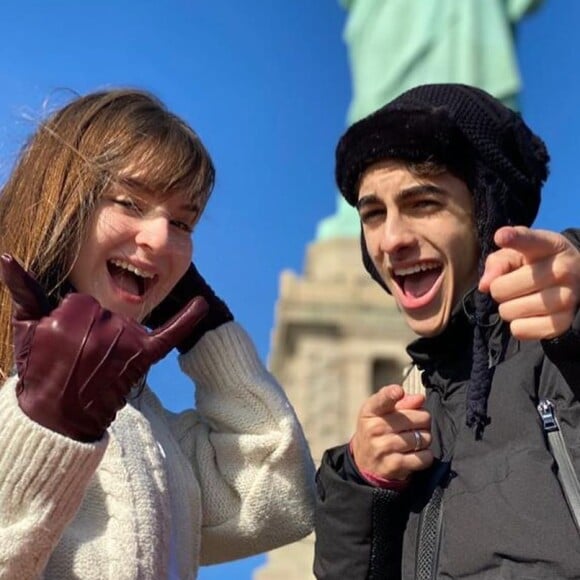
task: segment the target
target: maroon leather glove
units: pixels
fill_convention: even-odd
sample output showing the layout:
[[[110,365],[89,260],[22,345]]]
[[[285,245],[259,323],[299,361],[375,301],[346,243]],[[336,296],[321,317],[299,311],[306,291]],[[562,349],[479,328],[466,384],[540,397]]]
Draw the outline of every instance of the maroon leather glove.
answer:
[[[13,328],[14,358],[19,377],[17,392],[19,406],[31,419],[47,428],[77,440],[87,442],[99,440],[124,404],[132,386],[145,374],[151,365],[162,358],[191,331],[207,312],[207,302],[202,298],[196,297],[172,319],[152,333],[131,319],[104,309],[89,295],[74,293],[67,295],[58,307],[51,312],[46,296],[40,286],[11,256],[4,254],[0,260],[0,274],[13,298]]]
[[[177,347],[180,352],[184,353],[191,349],[206,332],[214,329],[226,322],[233,320],[233,316],[225,302],[218,297],[192,263],[186,272],[169,294],[149,315],[143,323],[153,329],[157,328],[163,324],[177,312],[195,296],[203,296],[209,305],[208,315],[199,323],[195,325],[185,339],[178,343]]]

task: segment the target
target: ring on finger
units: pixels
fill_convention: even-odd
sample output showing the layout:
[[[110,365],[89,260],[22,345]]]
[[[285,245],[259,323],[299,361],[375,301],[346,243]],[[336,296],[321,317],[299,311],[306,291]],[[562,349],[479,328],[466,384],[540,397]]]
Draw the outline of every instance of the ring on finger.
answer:
[[[419,451],[422,447],[423,443],[421,435],[419,431],[415,430],[411,433],[413,433],[415,441],[415,445],[413,451]]]

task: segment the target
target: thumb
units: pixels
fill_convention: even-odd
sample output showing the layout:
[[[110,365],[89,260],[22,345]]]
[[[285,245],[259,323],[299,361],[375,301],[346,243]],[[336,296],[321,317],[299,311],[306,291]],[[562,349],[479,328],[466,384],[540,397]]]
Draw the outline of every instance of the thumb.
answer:
[[[366,400],[361,409],[360,416],[383,416],[392,413],[395,409],[396,405],[405,395],[405,393],[401,386],[393,384],[383,387],[377,392]]]
[[[44,291],[35,279],[23,269],[21,265],[9,254],[3,254],[0,258],[0,277],[7,287],[11,295],[13,302],[13,318],[20,321],[31,320],[37,320],[49,314],[51,310],[48,299]]]
[[[421,393],[416,394],[407,394],[400,400],[396,403],[395,408],[396,411],[421,409],[425,402],[425,395]]]
[[[190,301],[186,306],[162,326],[149,334],[146,338],[145,343],[145,347],[150,353],[153,358],[153,362],[162,358],[171,350],[185,339],[191,332],[193,327],[198,324],[200,320],[204,318],[208,312],[209,308],[207,301],[202,296],[197,296]]]

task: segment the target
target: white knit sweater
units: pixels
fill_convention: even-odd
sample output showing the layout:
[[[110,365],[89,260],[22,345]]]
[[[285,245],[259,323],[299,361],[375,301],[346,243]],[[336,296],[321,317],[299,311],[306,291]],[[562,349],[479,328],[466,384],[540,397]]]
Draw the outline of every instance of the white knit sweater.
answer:
[[[0,388],[0,579],[101,580],[164,579],[168,576],[170,537],[174,544],[179,579],[195,579],[200,564],[230,560],[265,551],[305,536],[312,528],[314,469],[302,431],[282,390],[262,365],[248,336],[236,322],[230,322],[205,335],[194,349],[179,358],[182,370],[196,382],[197,409],[176,414],[166,411],[148,387],[136,401],[119,412],[107,435],[95,444],[82,444],[36,425],[21,412],[15,394],[15,377]]]

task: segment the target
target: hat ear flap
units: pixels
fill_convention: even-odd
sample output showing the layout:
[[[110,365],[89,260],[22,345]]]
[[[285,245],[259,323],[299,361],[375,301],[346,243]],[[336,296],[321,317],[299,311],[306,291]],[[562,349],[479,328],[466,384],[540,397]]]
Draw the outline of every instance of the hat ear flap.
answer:
[[[504,132],[502,143],[504,151],[510,158],[515,174],[512,182],[519,183],[519,195],[512,194],[508,196],[507,205],[510,209],[510,216],[514,222],[529,226],[533,223],[538,212],[541,198],[541,189],[548,176],[549,154],[543,141],[532,132],[518,115]],[[512,186],[512,192],[516,189]]]
[[[525,177],[534,188],[539,188],[544,183],[548,176],[548,171],[549,155],[545,143],[530,130],[518,113],[514,118],[510,120],[508,127],[504,130],[502,144],[507,154],[516,168],[520,170]]]
[[[390,292],[387,286],[377,270],[368,252],[367,248],[366,243],[362,229],[360,238],[361,242],[361,247],[362,261],[365,268],[372,278],[375,281],[386,291],[390,294]]]

